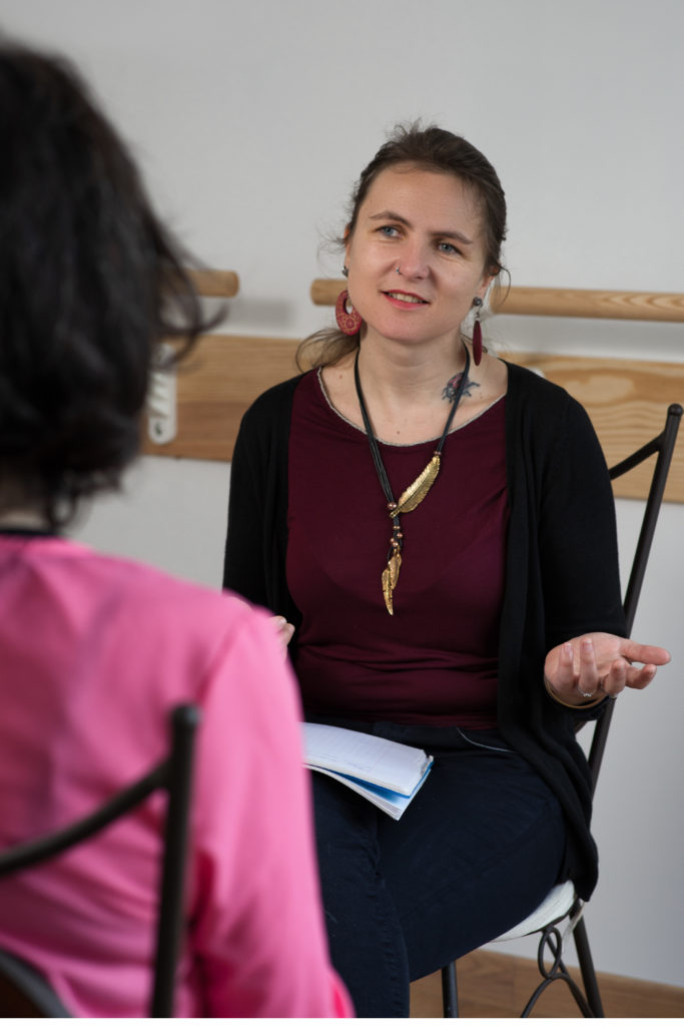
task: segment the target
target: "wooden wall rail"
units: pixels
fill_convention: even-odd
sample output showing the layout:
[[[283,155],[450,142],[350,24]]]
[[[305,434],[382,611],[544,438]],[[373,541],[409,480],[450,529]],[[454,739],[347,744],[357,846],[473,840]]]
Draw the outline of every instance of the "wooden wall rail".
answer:
[[[513,286],[508,290],[495,288],[490,298],[490,307],[494,313],[540,316],[639,320],[643,321],[684,322],[684,293],[654,293]],[[311,287],[311,298],[316,305],[334,305],[339,293],[345,286],[345,279],[315,279]]]
[[[239,290],[239,278],[236,272],[229,270],[190,269],[189,274],[191,279],[200,294],[207,297],[214,297],[229,298],[235,296]]]

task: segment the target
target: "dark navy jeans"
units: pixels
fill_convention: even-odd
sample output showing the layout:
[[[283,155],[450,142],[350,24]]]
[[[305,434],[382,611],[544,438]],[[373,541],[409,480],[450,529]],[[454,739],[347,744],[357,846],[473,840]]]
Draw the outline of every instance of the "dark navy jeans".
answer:
[[[557,881],[565,846],[565,826],[557,799],[526,761],[506,745],[497,732],[383,723],[363,724],[326,719],[337,724],[363,730],[419,747],[434,755],[435,762],[428,779],[398,822],[345,786],[320,773],[313,773],[316,835],[324,907],[332,961],[350,991],[358,1017],[406,1017],[409,1013],[409,983],[500,935],[533,911]]]

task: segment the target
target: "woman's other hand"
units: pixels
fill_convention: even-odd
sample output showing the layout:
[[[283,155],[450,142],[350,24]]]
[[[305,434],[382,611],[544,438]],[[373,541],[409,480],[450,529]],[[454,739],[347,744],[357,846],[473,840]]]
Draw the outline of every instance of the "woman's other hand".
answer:
[[[276,629],[278,637],[282,644],[284,654],[287,653],[287,648],[294,633],[294,626],[288,622],[286,620],[283,616],[276,616],[271,619]]]
[[[653,679],[659,667],[670,662],[670,653],[662,647],[644,645],[632,640],[606,633],[597,632],[578,637],[556,647],[547,654],[544,672],[547,685],[561,702],[578,706],[609,695],[615,697],[626,687],[641,689],[647,686]]]

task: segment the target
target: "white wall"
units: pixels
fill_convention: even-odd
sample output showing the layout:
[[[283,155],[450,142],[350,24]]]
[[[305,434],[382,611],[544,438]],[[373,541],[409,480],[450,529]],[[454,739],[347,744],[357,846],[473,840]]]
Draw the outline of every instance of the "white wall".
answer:
[[[511,204],[506,256],[514,284],[673,291],[683,290],[684,205],[681,195],[684,137],[681,131],[683,6],[680,0],[577,0],[563,5],[542,0],[344,0],[194,0],[0,0],[0,24],[6,32],[65,51],[77,60],[134,147],[163,213],[206,265],[238,270],[243,288],[230,307],[227,331],[301,336],[331,317],[308,300],[311,279],[340,272],[340,256],[317,252],[323,235],[339,232],[354,179],[396,121],[422,116],[466,135],[494,161]],[[684,985],[684,909],[680,723],[684,721],[681,543],[684,507],[668,505],[664,511],[634,636],[670,647],[674,659],[648,692],[621,698],[596,804],[595,831],[602,853],[602,880],[587,915],[597,966],[604,971]],[[124,496],[105,500],[79,527],[80,537],[111,551],[137,556],[211,585],[219,585],[229,470],[225,465],[145,458],[128,477]],[[681,326],[501,318],[488,329],[500,342],[514,347],[684,360]],[[632,541],[640,503],[621,501],[618,514],[625,550]],[[684,396],[663,395],[663,405]],[[529,952],[526,943],[505,950]]]

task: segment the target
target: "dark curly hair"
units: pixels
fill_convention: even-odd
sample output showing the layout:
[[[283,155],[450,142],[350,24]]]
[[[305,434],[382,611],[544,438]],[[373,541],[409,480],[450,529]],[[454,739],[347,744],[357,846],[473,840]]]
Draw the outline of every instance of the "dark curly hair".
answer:
[[[74,515],[81,497],[118,485],[123,469],[138,451],[140,418],[147,394],[149,370],[161,339],[179,339],[181,356],[213,322],[205,320],[178,246],[152,210],[131,155],[75,70],[67,61],[0,41],[0,401],[0,513],[19,503],[39,509],[53,529],[64,525]]]

